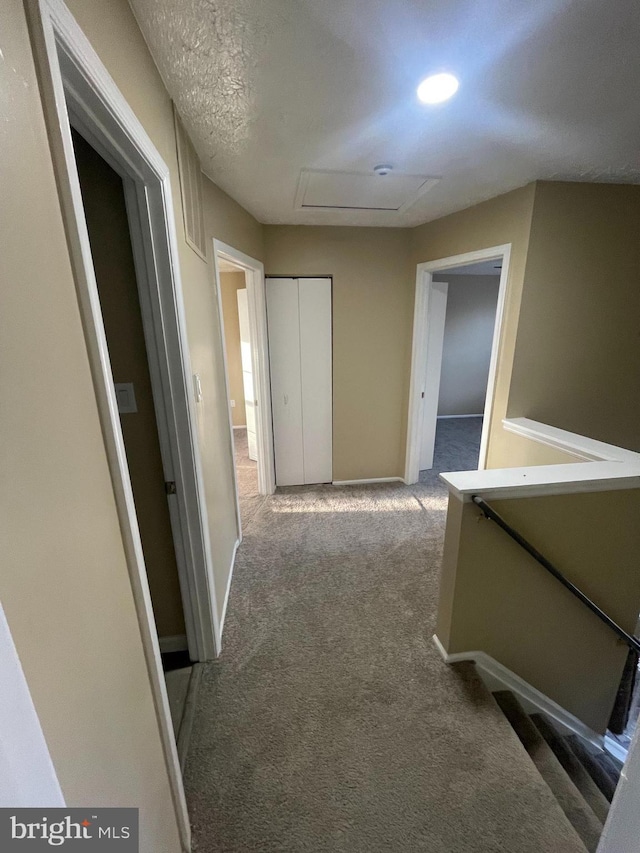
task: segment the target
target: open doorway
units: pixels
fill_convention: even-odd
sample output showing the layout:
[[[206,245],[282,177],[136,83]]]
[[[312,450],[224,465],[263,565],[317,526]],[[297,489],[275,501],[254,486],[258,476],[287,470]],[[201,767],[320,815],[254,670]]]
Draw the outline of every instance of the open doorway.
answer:
[[[164,436],[158,422],[162,415],[162,398],[154,392],[153,369],[148,356],[123,180],[80,134],[72,129],[73,144],[99,299],[139,530],[165,677],[174,732],[179,739],[191,679],[195,677],[187,639],[185,613],[179,573],[179,531],[172,524],[169,501],[172,491],[167,480],[165,458],[170,465],[170,450],[162,445]]]
[[[218,262],[227,372],[234,445],[234,455],[239,506],[242,528],[245,529],[262,502],[258,484],[258,459],[256,411],[256,400],[251,352],[251,334],[249,320],[246,275],[245,270],[220,257]]]
[[[440,351],[434,358],[440,353],[440,372],[434,376],[434,382],[438,380],[436,424],[434,442],[431,423],[424,422],[421,445],[420,464],[421,477],[432,468],[439,470],[469,470],[478,468],[482,429],[502,260],[496,259],[450,269],[434,275],[432,285],[442,302],[446,302]]]
[[[486,460],[488,431],[493,402],[497,362],[511,246],[502,246],[418,265],[417,273],[410,402],[405,479],[410,484],[429,477],[431,471],[483,469]]]
[[[268,494],[274,491],[275,485],[266,321],[266,309],[263,266],[260,262],[214,239],[215,271],[221,334],[223,340],[225,372],[237,496],[238,540]]]

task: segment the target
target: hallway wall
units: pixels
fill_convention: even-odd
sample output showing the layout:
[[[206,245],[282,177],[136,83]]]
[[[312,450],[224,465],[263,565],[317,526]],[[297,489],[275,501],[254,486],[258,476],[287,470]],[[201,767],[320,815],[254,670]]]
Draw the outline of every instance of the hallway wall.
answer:
[[[640,397],[637,392],[640,369],[640,187],[629,185],[539,182],[536,186],[520,322],[518,330],[508,411],[512,416],[523,416],[609,443],[640,452]]]
[[[227,589],[230,567],[237,534],[233,466],[233,450],[225,393],[223,354],[218,312],[218,302],[213,283],[212,242],[214,237],[262,260],[262,226],[246,211],[203,175],[203,200],[207,246],[207,262],[194,252],[185,240],[173,112],[171,101],[126,0],[112,0],[107,4],[97,0],[68,0],[68,6],[170,169],[192,371],[200,376],[203,398],[196,408],[200,450],[202,459],[217,604],[221,614]]]
[[[180,844],[102,434],[22,0],[8,0],[3,13],[3,52],[0,58],[0,122],[3,129],[0,150],[0,276],[6,288],[1,317],[3,405],[0,415],[5,452],[3,473],[15,487],[5,493],[2,513],[6,568],[0,575],[0,596],[64,794],[69,806],[126,804],[140,807],[142,834],[141,853],[177,853]],[[222,608],[236,532],[230,431],[224,394],[222,354],[211,260],[204,262],[185,242],[171,102],[125,0],[69,0],[68,5],[170,169],[192,366],[201,378],[205,398],[197,410],[218,604]],[[262,253],[262,227],[222,191],[203,180],[209,244],[215,236],[260,259]]]
[[[435,281],[449,282],[448,289],[438,409],[438,416],[480,414],[484,411],[500,276],[460,275],[450,275],[445,272],[434,276]]]
[[[477,507],[450,494],[443,556],[439,608],[436,634],[449,654],[482,650],[600,734],[605,731],[625,664],[626,648],[613,633],[567,593],[549,573],[535,568],[531,557],[511,541],[496,524],[480,523]],[[582,589],[627,632],[634,633],[640,606],[640,575],[637,570],[640,533],[638,526],[638,489],[517,497],[490,500],[493,508],[565,573],[569,580]]]
[[[408,379],[406,368],[411,347],[411,327],[413,319],[413,283],[416,273],[411,271],[410,236],[408,229],[265,225],[265,270],[268,275],[333,276],[333,477],[338,480],[402,476],[403,470]]]
[[[22,0],[5,0],[2,12],[2,57],[0,61],[0,186],[0,277],[3,287],[3,307],[0,317],[2,352],[0,431],[3,437],[2,475],[12,487],[2,491],[3,568],[0,574],[0,597],[61,787],[68,806],[110,806],[126,804],[139,807],[142,831],[141,853],[178,853],[180,847],[174,809],[141,640],[82,326]]]
[[[245,210],[218,187],[203,175],[203,198],[207,247],[208,281],[194,294],[190,294],[188,313],[189,335],[192,357],[196,354],[205,390],[204,399],[198,408],[200,444],[209,461],[207,484],[207,503],[211,525],[211,541],[217,558],[215,579],[218,609],[222,611],[227,594],[235,545],[238,537],[233,435],[230,427],[226,392],[222,334],[222,318],[219,313],[219,303],[215,290],[213,251],[214,237],[259,261],[263,260],[263,227]]]

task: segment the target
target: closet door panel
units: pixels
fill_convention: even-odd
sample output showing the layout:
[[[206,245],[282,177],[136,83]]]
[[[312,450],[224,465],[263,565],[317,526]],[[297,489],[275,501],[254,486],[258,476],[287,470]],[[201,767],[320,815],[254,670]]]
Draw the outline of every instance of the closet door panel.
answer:
[[[300,358],[300,339],[298,281],[292,278],[269,278],[266,282],[268,328],[276,479],[277,486],[300,485],[305,482],[304,473],[302,402]]]
[[[298,281],[299,289],[299,331],[302,398],[302,425],[304,468],[304,482],[308,484],[332,482],[332,313],[331,280],[327,278],[311,279],[301,277]]]

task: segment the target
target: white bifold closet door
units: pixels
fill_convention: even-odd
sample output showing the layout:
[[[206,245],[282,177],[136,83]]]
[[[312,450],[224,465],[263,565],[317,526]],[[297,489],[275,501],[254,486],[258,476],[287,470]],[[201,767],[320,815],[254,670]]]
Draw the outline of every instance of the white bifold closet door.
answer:
[[[332,482],[332,350],[331,327],[331,280],[327,278],[269,278],[266,282],[276,480],[279,486]]]

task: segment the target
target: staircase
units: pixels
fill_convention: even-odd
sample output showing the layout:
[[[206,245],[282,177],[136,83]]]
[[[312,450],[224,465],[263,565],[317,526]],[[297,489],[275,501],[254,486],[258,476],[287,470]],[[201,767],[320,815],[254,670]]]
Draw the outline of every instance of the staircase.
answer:
[[[620,774],[620,768],[605,752],[585,743],[575,735],[562,735],[544,715],[536,713],[528,715],[514,694],[509,691],[493,692],[494,698],[517,735],[535,766],[552,792],[589,853],[595,853],[609,808]]]

